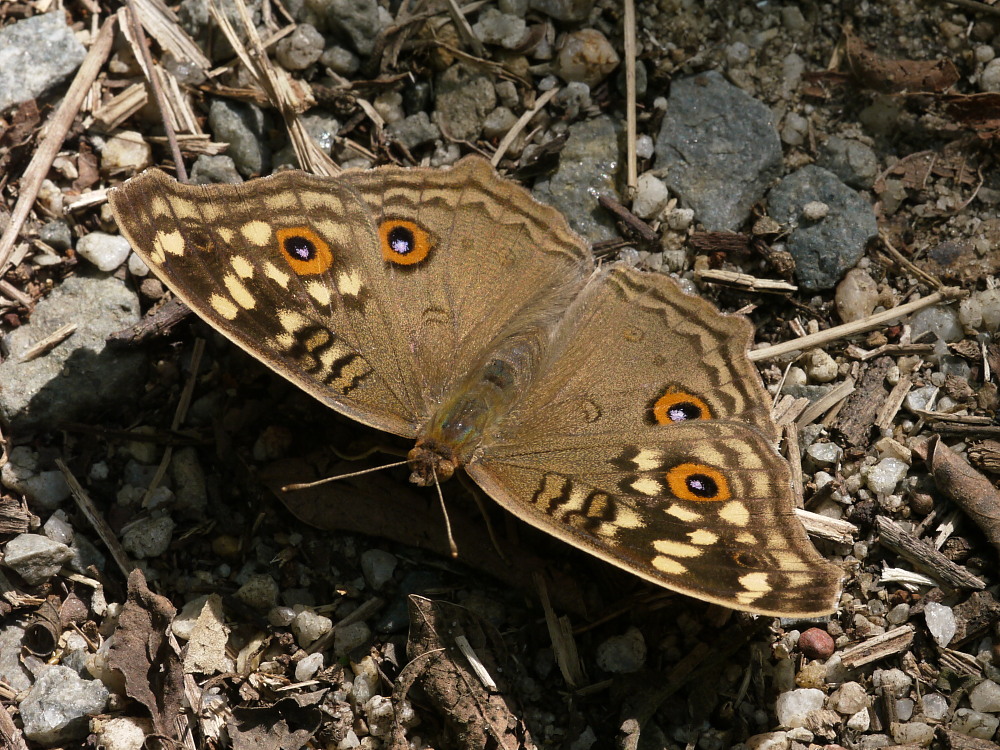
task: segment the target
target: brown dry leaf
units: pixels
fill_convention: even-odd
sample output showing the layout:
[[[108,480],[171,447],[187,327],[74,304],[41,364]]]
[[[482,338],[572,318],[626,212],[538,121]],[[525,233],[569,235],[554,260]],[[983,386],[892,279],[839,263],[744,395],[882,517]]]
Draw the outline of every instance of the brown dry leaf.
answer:
[[[884,58],[866,47],[860,38],[846,30],[845,35],[845,49],[848,66],[855,79],[866,88],[885,93],[918,92],[934,93],[943,91],[959,80],[958,70],[950,60],[922,61],[891,59]]]
[[[233,665],[226,655],[226,647],[229,631],[225,624],[221,597],[217,594],[212,594],[205,603],[192,630],[183,661],[184,673],[193,673],[212,674],[231,671]]]
[[[157,734],[176,739],[175,720],[180,710],[183,693],[183,676],[179,657],[169,644],[166,631],[177,612],[169,600],[150,591],[141,570],[135,569],[130,573],[128,581],[128,597],[118,621],[109,650],[108,662],[110,667],[121,672],[124,677],[127,694],[144,705],[150,712]]]
[[[321,725],[323,713],[318,707],[329,690],[321,690],[316,692],[291,695],[268,707],[252,707],[234,708],[231,717],[226,723],[234,750],[297,750],[307,744]]]
[[[994,92],[985,92],[974,94],[954,94],[943,98],[944,105],[946,114],[957,124],[976,132],[980,138],[989,139],[996,138],[1000,131],[1000,93]]]
[[[536,747],[525,726],[513,710],[508,697],[508,664],[500,665],[506,650],[500,635],[470,611],[460,606],[412,595],[409,599],[410,623],[407,652],[411,660],[400,674],[393,697],[397,703],[405,699],[408,686],[415,683],[441,716],[450,739],[443,746],[467,748],[497,747],[501,750],[531,750]],[[487,688],[459,647],[457,639],[463,635],[496,687]],[[397,727],[391,748],[404,748],[408,746],[401,727]]]
[[[939,437],[933,437],[929,444],[928,462],[938,488],[968,514],[982,530],[990,542],[1000,551],[1000,493],[989,480],[944,444]]]

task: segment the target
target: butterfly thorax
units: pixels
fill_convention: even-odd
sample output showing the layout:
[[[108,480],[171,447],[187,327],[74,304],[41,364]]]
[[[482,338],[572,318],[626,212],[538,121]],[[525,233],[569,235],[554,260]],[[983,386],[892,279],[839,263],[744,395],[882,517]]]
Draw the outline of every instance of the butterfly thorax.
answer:
[[[525,339],[510,342],[470,376],[461,381],[442,402],[417,439],[415,446],[407,455],[411,471],[410,481],[420,486],[429,486],[451,477],[456,469],[468,462],[490,428],[509,411],[513,398],[530,369],[526,367],[527,360],[537,356],[537,347],[528,345]]]

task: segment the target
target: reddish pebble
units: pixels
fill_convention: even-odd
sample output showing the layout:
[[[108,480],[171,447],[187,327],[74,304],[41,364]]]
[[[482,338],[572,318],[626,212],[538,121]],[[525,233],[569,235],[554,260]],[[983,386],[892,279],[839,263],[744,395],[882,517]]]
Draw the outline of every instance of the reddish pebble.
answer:
[[[823,660],[827,659],[833,654],[835,646],[833,638],[824,630],[814,627],[801,633],[798,644],[801,651],[807,658]]]

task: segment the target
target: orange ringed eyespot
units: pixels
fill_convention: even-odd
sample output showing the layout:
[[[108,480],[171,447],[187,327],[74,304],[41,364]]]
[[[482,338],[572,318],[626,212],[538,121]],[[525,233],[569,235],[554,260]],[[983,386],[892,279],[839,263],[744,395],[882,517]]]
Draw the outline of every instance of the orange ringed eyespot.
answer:
[[[672,494],[679,499],[698,502],[706,501],[717,502],[725,501],[731,499],[731,494],[727,480],[723,473],[716,468],[702,464],[684,463],[673,467],[667,471],[666,476],[668,486]]]
[[[307,227],[291,227],[277,230],[276,235],[281,250],[294,272],[299,275],[313,275],[323,273],[329,269],[333,261],[333,256],[329,244],[314,231]]]
[[[411,221],[395,219],[387,219],[380,224],[379,231],[381,250],[384,260],[399,265],[414,265],[424,260],[430,252],[432,243],[429,233],[417,224]]]
[[[678,422],[701,419],[711,419],[712,415],[708,405],[700,398],[688,393],[669,390],[653,402],[652,411],[655,422],[662,425]]]

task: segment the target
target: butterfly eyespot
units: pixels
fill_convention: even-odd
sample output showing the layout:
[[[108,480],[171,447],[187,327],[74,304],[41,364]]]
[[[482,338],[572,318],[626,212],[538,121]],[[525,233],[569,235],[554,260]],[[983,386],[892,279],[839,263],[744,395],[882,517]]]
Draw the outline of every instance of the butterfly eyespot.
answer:
[[[673,495],[679,499],[698,502],[705,501],[719,502],[731,499],[731,494],[727,480],[723,473],[713,467],[701,464],[685,463],[673,467],[667,471],[666,477],[669,488]]]
[[[333,255],[329,245],[314,231],[306,227],[292,227],[277,230],[276,235],[280,247],[293,271],[299,275],[313,275],[323,273],[329,269],[333,261]]]
[[[741,567],[751,569],[758,569],[762,567],[762,561],[760,557],[752,552],[744,550],[732,554],[731,556],[734,562]]]
[[[670,389],[654,401],[651,408],[654,422],[663,425],[685,421],[712,418],[711,410],[702,399],[692,394],[676,391]]]
[[[432,248],[431,236],[428,232],[412,221],[393,219],[386,219],[379,225],[379,232],[382,256],[386,261],[400,265],[413,265],[421,262],[427,257]]]

